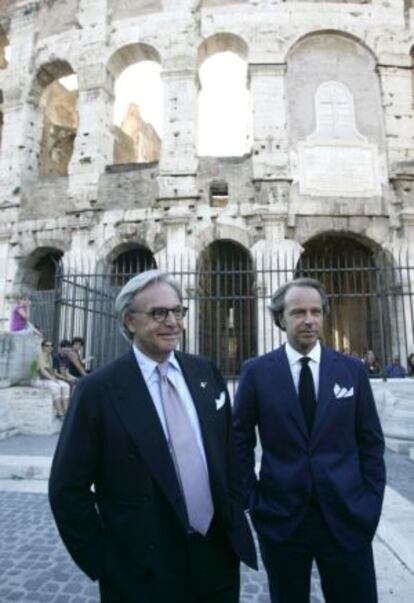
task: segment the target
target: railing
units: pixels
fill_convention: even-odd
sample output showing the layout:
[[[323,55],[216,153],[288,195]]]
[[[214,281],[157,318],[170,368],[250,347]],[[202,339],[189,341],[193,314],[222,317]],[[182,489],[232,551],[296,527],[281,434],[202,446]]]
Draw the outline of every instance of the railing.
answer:
[[[196,266],[185,258],[176,258],[165,262],[165,267],[182,286],[185,304],[189,307],[181,349],[213,358],[229,380],[237,379],[241,364],[249,357],[271,350],[284,340],[284,335],[273,323],[267,307],[272,293],[282,284],[296,276],[310,276],[321,281],[327,290],[331,308],[330,314],[325,318],[323,339],[326,344],[339,350],[361,357],[367,349],[372,349],[382,364],[390,361],[393,355],[399,355],[404,365],[408,355],[414,351],[414,265],[410,265],[408,255],[396,261],[385,254],[370,257],[357,254],[345,257],[335,256],[296,261],[291,257],[260,256],[254,264],[250,261],[242,262],[231,257],[215,258]],[[32,315],[45,334],[53,334],[56,344],[60,339],[81,336],[86,340],[86,354],[94,357],[94,368],[103,365],[127,349],[129,344],[123,340],[113,313],[114,301],[122,283],[135,274],[116,272],[116,279],[113,272],[90,273],[82,270],[66,272],[59,269],[56,280],[56,289],[52,292],[37,292],[34,297]]]

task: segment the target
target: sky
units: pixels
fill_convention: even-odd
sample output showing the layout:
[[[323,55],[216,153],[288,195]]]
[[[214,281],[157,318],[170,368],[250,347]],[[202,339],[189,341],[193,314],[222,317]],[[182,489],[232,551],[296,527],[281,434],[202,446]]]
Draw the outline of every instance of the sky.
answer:
[[[199,77],[201,86],[198,99],[197,136],[197,151],[199,155],[213,155],[217,156],[242,155],[248,151],[251,143],[251,117],[249,92],[246,86],[247,68],[246,62],[230,51],[216,54],[204,61],[200,69]],[[162,140],[163,128],[162,118],[163,104],[163,90],[160,65],[152,61],[143,61],[125,69],[115,83],[114,124],[120,125],[130,103],[134,102],[139,106],[142,118],[153,125]],[[77,88],[76,76],[70,76],[59,81],[69,89]]]

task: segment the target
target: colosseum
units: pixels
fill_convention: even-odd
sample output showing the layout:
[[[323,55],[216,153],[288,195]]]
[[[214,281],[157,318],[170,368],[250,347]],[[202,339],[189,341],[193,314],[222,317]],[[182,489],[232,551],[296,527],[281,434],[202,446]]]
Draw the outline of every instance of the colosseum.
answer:
[[[268,297],[278,284],[298,273],[316,276],[325,283],[333,303],[325,337],[332,346],[359,354],[371,347],[386,361],[397,352],[404,358],[414,350],[414,96],[414,0],[98,0],[3,0],[0,4],[0,323],[5,331],[13,300],[25,291],[32,295],[33,319],[42,330],[56,337],[83,335],[98,364],[117,352],[120,343],[112,333],[111,306],[115,293],[127,276],[151,265],[169,269],[181,279],[190,309],[184,345],[189,349],[214,356],[232,375],[246,356],[261,352],[279,340],[266,311]],[[141,62],[153,66],[161,84],[150,92],[161,108],[162,130],[149,123],[136,102],[130,102],[121,120],[114,121],[120,79]],[[229,119],[236,119],[240,144],[222,152],[219,141]],[[214,73],[230,57],[237,67],[238,81],[214,80]],[[233,94],[234,115],[220,119],[228,95]],[[203,147],[200,131],[212,133],[214,152]],[[202,72],[209,63],[212,76],[206,83]],[[136,87],[149,85],[137,75]],[[202,102],[206,91],[215,102]]]

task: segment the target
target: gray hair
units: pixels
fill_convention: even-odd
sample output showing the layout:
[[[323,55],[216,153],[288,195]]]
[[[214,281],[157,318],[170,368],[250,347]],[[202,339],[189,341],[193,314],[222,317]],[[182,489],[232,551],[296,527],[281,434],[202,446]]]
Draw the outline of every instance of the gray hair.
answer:
[[[268,307],[272,314],[275,323],[280,329],[285,330],[285,329],[281,322],[285,307],[285,298],[288,291],[293,287],[313,288],[320,294],[322,306],[323,316],[329,313],[329,303],[325,289],[319,281],[315,279],[302,277],[295,279],[286,283],[277,289],[273,294],[271,298],[271,301]]]
[[[130,279],[124,286],[119,293],[115,301],[115,313],[119,321],[122,335],[130,342],[133,338],[132,332],[130,333],[125,324],[125,317],[131,307],[132,301],[136,295],[140,293],[151,284],[160,282],[170,285],[175,291],[182,303],[182,294],[181,289],[177,282],[166,272],[156,269],[152,269],[141,273]]]

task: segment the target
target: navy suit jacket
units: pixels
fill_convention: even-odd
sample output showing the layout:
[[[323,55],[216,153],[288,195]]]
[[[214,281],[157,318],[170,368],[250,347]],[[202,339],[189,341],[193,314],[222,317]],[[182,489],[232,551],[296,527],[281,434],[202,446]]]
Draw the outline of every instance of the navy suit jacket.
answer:
[[[187,523],[185,505],[169,450],[158,415],[132,350],[127,354],[81,380],[77,385],[62,430],[52,465],[49,489],[51,506],[61,537],[76,563],[90,578],[106,580],[129,601],[168,601],[182,603],[186,601],[188,577]],[[223,378],[212,363],[199,357],[175,353],[197,410],[208,467],[216,520],[237,555],[249,565],[256,565],[254,544],[243,510],[241,492],[234,466],[234,443],[232,434],[230,401]],[[225,391],[225,403],[219,407],[215,401]],[[154,598],[152,589],[156,587],[158,595]]]
[[[259,534],[273,542],[283,542],[293,533],[305,515],[312,495],[316,497],[331,531],[343,549],[353,551],[366,546],[373,538],[380,516],[385,485],[384,440],[368,377],[361,361],[322,347],[316,417],[311,435],[309,435],[300,402],[295,389],[284,345],[276,350],[257,358],[247,361],[243,367],[235,400],[234,425],[247,505],[250,509],[253,522]],[[258,480],[255,473],[256,427],[259,434],[262,450],[260,473]],[[349,396],[337,398],[338,386],[346,389]]]

